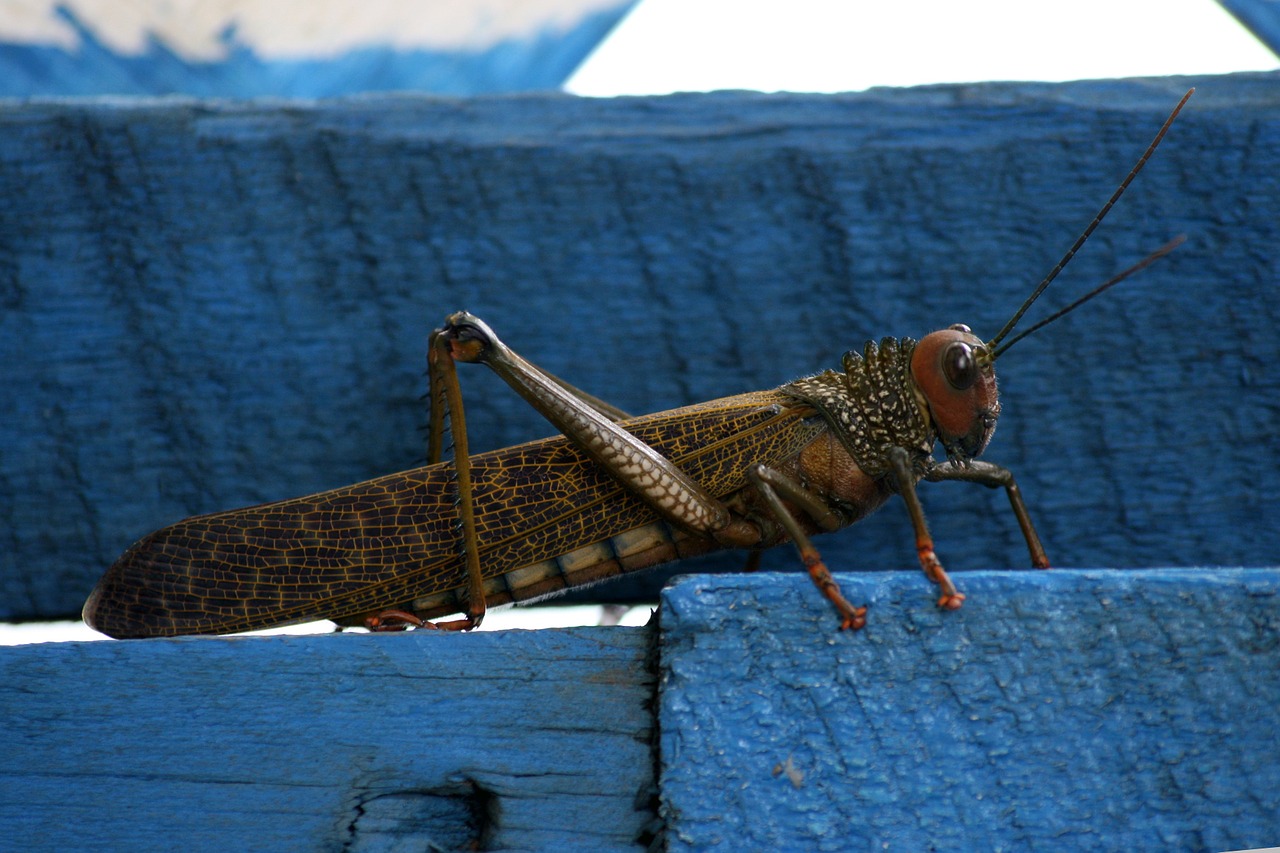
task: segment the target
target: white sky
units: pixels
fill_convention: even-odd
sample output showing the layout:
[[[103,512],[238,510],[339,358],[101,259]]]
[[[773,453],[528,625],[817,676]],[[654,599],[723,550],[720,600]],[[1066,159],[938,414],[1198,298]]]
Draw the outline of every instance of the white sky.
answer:
[[[853,91],[879,85],[904,86],[932,83],[995,80],[1059,81],[1092,78],[1217,73],[1280,68],[1280,60],[1213,0],[1084,0],[1055,4],[1014,0],[916,0],[900,4],[829,0],[643,0],[596,50],[566,85],[566,90],[580,95],[654,94],[721,89],[818,92]]]

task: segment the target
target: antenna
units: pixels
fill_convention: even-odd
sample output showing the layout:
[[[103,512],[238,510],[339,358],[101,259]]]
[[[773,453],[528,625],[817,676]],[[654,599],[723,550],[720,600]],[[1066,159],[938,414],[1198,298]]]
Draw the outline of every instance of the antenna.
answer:
[[[1116,284],[1147,267],[1185,242],[1187,236],[1179,235],[1147,256],[1143,260],[1121,272],[1070,304],[1018,334],[992,351],[991,358],[993,361],[1019,341],[1077,308]]]
[[[1011,343],[997,350],[997,345],[1016,325],[1027,310],[1070,261],[1113,207],[1153,154],[1174,121],[1195,90],[1193,87],[1182,97],[1143,154],[1113,194],[1067,252],[1035,289],[1005,325],[986,345],[993,351],[1006,351]],[[1136,271],[1144,267],[1172,249],[1179,241],[1174,241],[1140,263],[1071,306],[1075,307]],[[1035,328],[1040,328],[1049,321],[1044,321]],[[1055,315],[1053,319],[1064,314],[1065,310]],[[1025,337],[1029,332],[1018,337]]]

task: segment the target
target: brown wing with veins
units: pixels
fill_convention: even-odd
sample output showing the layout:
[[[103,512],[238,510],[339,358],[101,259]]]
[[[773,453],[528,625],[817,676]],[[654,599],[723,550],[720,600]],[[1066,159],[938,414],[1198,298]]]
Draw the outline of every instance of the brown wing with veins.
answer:
[[[461,588],[465,582],[452,464],[444,463],[393,474],[314,495],[188,519],[145,536],[111,566],[85,605],[84,620],[98,630],[117,637],[236,632],[324,618],[340,618],[401,605],[434,593]],[[655,522],[658,516],[562,435],[472,456],[480,561],[488,579]],[[744,487],[746,467],[754,462],[774,463],[796,453],[825,428],[812,412],[776,390],[727,398],[626,421],[625,426],[721,498]]]

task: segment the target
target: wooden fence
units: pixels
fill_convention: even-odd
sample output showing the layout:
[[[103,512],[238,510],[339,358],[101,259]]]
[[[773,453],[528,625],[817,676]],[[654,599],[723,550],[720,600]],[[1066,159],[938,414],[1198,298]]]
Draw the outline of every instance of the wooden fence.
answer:
[[[380,96],[300,105],[156,100],[0,104],[0,405],[0,615],[15,620],[74,614],[103,568],[137,536],[186,515],[304,493],[411,466],[420,453],[422,354],[427,330],[451,309],[470,308],[531,359],[631,411],[653,410],[779,383],[830,366],[869,337],[920,334],[957,321],[990,336],[1110,194],[1185,87],[1199,90],[1154,161],[1045,300],[1057,306],[1180,232],[1189,242],[1140,278],[1016,347],[1001,364],[1004,415],[988,456],[1016,471],[1056,566],[1111,567],[1095,571],[963,571],[1021,566],[1026,559],[1002,495],[961,484],[924,490],[941,555],[971,598],[958,614],[937,614],[918,572],[845,574],[840,582],[873,609],[866,632],[841,635],[802,575],[695,576],[666,591],[658,627],[460,636],[248,638],[63,645],[0,649],[4,842],[29,848],[390,849],[633,847],[655,839],[673,849],[1239,848],[1280,843],[1276,565],[1270,549],[1279,531],[1276,248],[1280,243],[1280,80],[1278,76],[931,87],[825,97],[734,93],[595,101],[551,95],[458,100]],[[836,569],[906,569],[915,557],[904,512],[897,505],[821,544]],[[466,375],[474,448],[501,446],[549,431],[489,377]],[[738,557],[697,561],[695,571],[734,569]],[[793,555],[779,550],[765,568],[794,569]],[[657,596],[654,586],[605,594]]]

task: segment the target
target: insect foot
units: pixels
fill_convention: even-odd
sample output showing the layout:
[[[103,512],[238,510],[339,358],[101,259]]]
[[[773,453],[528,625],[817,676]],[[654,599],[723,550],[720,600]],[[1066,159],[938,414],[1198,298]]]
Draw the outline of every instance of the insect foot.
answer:
[[[411,627],[418,628],[436,628],[432,623],[426,622],[410,612],[398,609],[389,609],[367,616],[364,621],[364,627],[371,632],[398,632],[407,630]]]
[[[843,595],[817,550],[810,545],[801,546],[802,561],[815,585],[836,609],[841,617],[841,630],[859,630],[865,627],[867,606],[853,606]]]
[[[957,590],[935,553],[931,542],[918,545],[918,557],[927,577],[939,587],[941,592],[937,605],[940,609],[951,610],[959,610],[967,596]]]

